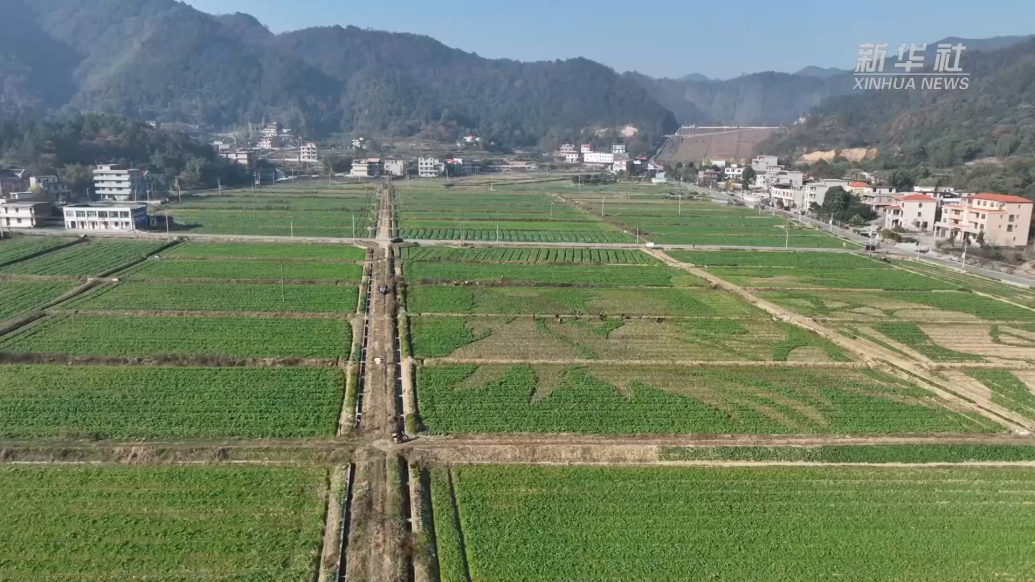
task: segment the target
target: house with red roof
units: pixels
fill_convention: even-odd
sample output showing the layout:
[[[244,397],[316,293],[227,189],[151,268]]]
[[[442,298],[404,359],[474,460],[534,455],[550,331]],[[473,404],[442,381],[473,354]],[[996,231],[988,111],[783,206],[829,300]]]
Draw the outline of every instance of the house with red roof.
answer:
[[[981,193],[961,198],[958,203],[944,205],[941,220],[935,224],[935,238],[975,241],[981,233],[986,245],[1001,247],[1019,247],[1027,244],[1031,222],[1033,204],[1031,200],[1014,195],[991,193]]]
[[[920,193],[913,193],[909,194],[894,196],[891,205],[885,210],[885,229],[900,229],[908,231],[926,233],[934,230],[938,201],[934,197]]]

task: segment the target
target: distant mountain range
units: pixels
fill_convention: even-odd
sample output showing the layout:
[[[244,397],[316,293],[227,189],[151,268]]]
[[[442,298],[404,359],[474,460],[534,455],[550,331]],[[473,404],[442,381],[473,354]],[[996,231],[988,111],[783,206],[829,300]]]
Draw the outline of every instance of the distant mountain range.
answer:
[[[681,124],[772,125],[790,124],[831,97],[851,94],[854,87],[851,70],[808,66],[794,73],[763,72],[740,76],[727,80],[717,80],[695,73],[676,79],[653,78],[636,73],[625,73],[626,78],[639,84],[659,102],[674,113]],[[971,39],[949,37],[927,45],[927,62],[933,62],[933,55],[937,45],[963,43],[967,48],[966,54],[997,51],[1032,40],[1033,36],[1004,36],[985,39]],[[889,53],[897,53],[897,47],[889,47]]]
[[[215,127],[277,119],[304,135],[317,136],[335,132],[356,132],[449,139],[470,132],[511,145],[551,145],[560,141],[625,132],[628,141],[650,144],[676,127],[674,116],[640,86],[598,63],[584,59],[530,63],[487,59],[448,47],[428,37],[339,27],[313,28],[275,36],[253,17],[243,14],[212,16],[173,0],[5,0],[5,32],[0,38],[0,115],[17,118],[37,116],[67,107],[120,114],[142,119],[185,122]]]

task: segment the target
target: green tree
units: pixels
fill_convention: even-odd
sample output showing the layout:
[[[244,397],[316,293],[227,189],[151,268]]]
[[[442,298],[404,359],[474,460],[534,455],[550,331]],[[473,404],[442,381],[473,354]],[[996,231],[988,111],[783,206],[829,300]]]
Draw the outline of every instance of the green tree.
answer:
[[[64,168],[60,173],[62,179],[68,182],[70,190],[77,195],[84,194],[93,182],[93,168],[82,164],[68,164]]]
[[[745,189],[749,188],[755,179],[757,174],[753,168],[748,167],[743,171],[742,177],[743,185]]]

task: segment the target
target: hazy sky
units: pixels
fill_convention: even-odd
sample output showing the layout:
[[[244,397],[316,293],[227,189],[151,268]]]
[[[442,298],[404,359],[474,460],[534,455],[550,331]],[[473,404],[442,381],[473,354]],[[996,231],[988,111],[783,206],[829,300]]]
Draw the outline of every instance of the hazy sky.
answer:
[[[948,36],[974,38],[1035,33],[1035,0],[823,0],[742,0],[730,1],[657,0],[647,3],[611,0],[573,2],[553,0],[514,0],[491,2],[450,0],[377,2],[348,0],[186,0],[190,4],[208,13],[249,12],[277,33],[311,26],[348,25],[429,35],[450,46],[487,57],[526,60],[549,60],[584,56],[622,71],[634,70],[655,76],[677,77],[692,72],[724,78],[765,70],[793,72],[807,65],[852,68],[860,42],[888,42],[894,47],[903,42],[933,42]]]

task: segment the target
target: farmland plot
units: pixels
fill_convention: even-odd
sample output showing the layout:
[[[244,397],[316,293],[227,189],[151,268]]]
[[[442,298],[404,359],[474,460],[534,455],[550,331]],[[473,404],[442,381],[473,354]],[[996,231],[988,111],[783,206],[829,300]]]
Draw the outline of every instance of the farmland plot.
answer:
[[[839,434],[975,433],[1002,431],[1002,426],[975,414],[951,409],[953,405],[916,386],[877,372],[863,369],[806,369],[759,367],[586,366],[480,366],[464,364],[418,367],[418,394],[423,421],[432,433],[529,433],[536,432],[626,434],[786,434],[790,433]]]
[[[840,321],[881,321],[889,319],[911,320],[921,322],[957,322],[961,323],[987,321],[1035,321],[1035,310],[1023,309],[1005,302],[975,294],[957,291],[926,292],[922,291],[876,291],[870,292],[842,291],[789,291],[762,291],[755,294],[759,297],[775,303],[807,316],[827,318]]]
[[[88,356],[171,356],[319,358],[332,359],[348,356],[351,350],[352,332],[349,322],[339,319],[313,319],[237,317],[188,317],[74,314],[53,316],[0,340],[0,352],[58,353]]]
[[[410,286],[407,291],[407,310],[411,313],[531,314],[584,314],[594,316],[649,316],[710,317],[758,317],[762,312],[738,298],[724,292],[697,288],[559,288],[523,287],[426,286]]]
[[[288,312],[311,313],[352,313],[356,311],[358,300],[358,287],[349,285],[319,285],[297,284],[152,282],[132,280],[102,286],[67,304],[62,307],[90,310],[169,311],[233,311],[275,313]]]
[[[660,260],[640,250],[620,249],[535,248],[463,248],[441,247],[417,247],[403,249],[403,259],[407,262],[493,263],[554,264],[598,265],[646,265],[657,266],[662,264]]]
[[[159,438],[298,438],[334,435],[345,387],[341,370],[306,368],[211,368],[187,367],[6,365],[0,367],[0,436],[8,438],[83,437],[117,439]]]
[[[0,277],[0,322],[53,300],[70,291],[75,287],[75,283],[71,281],[48,280],[44,281]]]
[[[1029,469],[956,467],[919,469],[838,467],[690,468],[507,467],[470,466],[453,469],[456,508],[443,502],[449,495],[432,494],[438,539],[451,539],[445,527],[455,524],[464,552],[448,554],[442,572],[469,571],[471,582],[554,582],[650,580],[656,582],[727,580],[766,582],[811,582],[823,580],[907,582],[912,581],[964,582],[999,579],[1027,580],[1033,565],[1031,546],[1035,516],[1035,475]],[[448,478],[432,478],[433,490],[450,484]]]
[[[192,582],[216,579],[227,582],[246,582],[260,580],[302,581],[312,579],[319,550],[326,494],[326,469],[301,468],[229,467],[1,466],[0,471],[0,531],[4,531],[0,579],[25,581],[92,580],[104,582],[159,578],[167,582]]]
[[[366,258],[367,250],[359,247],[332,244],[256,243],[236,243],[232,242],[218,243],[192,242],[178,245],[162,254],[167,257],[199,259],[218,258],[246,258],[302,260],[311,259],[326,260],[361,261]]]
[[[134,260],[144,258],[167,243],[161,242],[129,241],[116,240],[98,240],[75,245],[25,261],[0,268],[0,273],[31,275],[72,276],[97,275]]]
[[[572,286],[654,286],[665,287],[704,286],[704,280],[683,271],[660,266],[610,265],[605,266],[551,265],[427,262],[409,262],[404,265],[405,278],[411,283],[481,282],[503,284],[546,284]]]
[[[679,320],[662,321],[639,319],[625,321],[613,319],[495,318],[422,317],[411,319],[411,335],[414,354],[419,357],[450,357],[462,360],[491,360],[495,358],[530,360],[635,360],[668,361],[785,361],[797,354],[803,359],[814,361],[845,361],[849,358],[839,347],[797,327],[764,319],[738,321],[725,319]]]
[[[18,261],[33,254],[47,251],[69,242],[69,239],[65,239],[46,237],[31,238],[20,237],[11,239],[0,239],[0,264],[5,264]]]
[[[136,279],[211,279],[216,280],[251,279],[271,281],[281,279],[350,282],[358,283],[362,277],[363,267],[356,263],[332,263],[283,260],[195,260],[161,259],[148,261],[125,272],[124,277]]]
[[[993,369],[989,370],[971,370],[966,373],[980,382],[991,391],[991,402],[1003,406],[1031,420],[1035,420],[1035,373],[1029,370],[1012,372],[1004,369]]]

